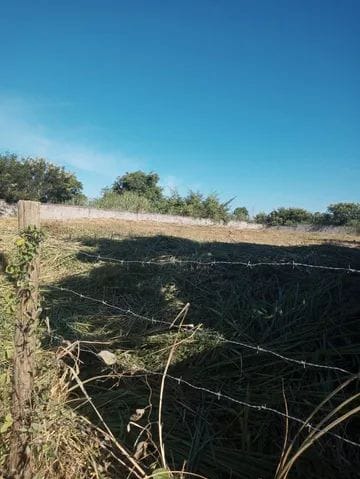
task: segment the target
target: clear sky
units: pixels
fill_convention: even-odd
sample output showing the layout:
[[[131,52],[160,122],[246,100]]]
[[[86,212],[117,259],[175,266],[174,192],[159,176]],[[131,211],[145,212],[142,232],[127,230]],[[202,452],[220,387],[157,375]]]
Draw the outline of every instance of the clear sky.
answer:
[[[331,202],[359,201],[360,147],[360,0],[22,0],[0,0],[0,150],[45,157],[74,171],[83,182],[86,193],[93,196],[124,172],[139,169],[158,171],[166,187],[176,186],[184,194],[190,187],[207,193],[215,191],[225,200],[237,195],[234,205],[246,205],[252,213],[290,205],[321,211]]]

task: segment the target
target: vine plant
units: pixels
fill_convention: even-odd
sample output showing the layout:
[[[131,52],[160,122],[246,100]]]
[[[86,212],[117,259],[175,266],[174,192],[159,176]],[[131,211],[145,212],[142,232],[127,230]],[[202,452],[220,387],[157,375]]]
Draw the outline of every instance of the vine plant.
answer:
[[[21,231],[19,238],[15,241],[16,253],[12,262],[7,266],[6,271],[9,278],[16,285],[16,292],[10,304],[13,311],[17,310],[14,335],[14,351],[12,381],[12,398],[11,405],[12,427],[10,441],[10,449],[8,459],[8,472],[10,477],[18,477],[24,479],[29,479],[33,477],[32,470],[32,464],[30,432],[32,411],[32,402],[33,382],[35,374],[35,368],[34,359],[36,347],[36,338],[38,318],[40,311],[40,301],[38,291],[38,273],[39,265],[38,258],[40,245],[44,236],[42,231],[34,227],[29,227]]]
[[[13,262],[8,265],[6,269],[6,272],[11,280],[15,283],[19,294],[27,290],[30,292],[32,288],[30,278],[33,265],[33,260],[38,256],[40,245],[44,237],[44,233],[40,230],[34,227],[28,227],[20,233],[19,238],[16,239],[15,244],[17,248],[17,252]]]

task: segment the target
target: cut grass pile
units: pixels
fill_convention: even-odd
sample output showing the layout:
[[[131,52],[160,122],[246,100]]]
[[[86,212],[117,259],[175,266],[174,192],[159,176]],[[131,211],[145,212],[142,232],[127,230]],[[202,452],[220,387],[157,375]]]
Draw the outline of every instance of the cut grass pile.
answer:
[[[355,373],[359,371],[360,275],[302,269],[264,267],[252,269],[234,265],[207,266],[192,264],[149,265],[102,262],[80,255],[81,251],[127,260],[161,260],[172,258],[203,261],[291,261],[360,268],[360,254],[356,237],[275,231],[234,231],[216,228],[185,227],[110,221],[45,224],[47,236],[42,253],[43,319],[49,318],[51,334],[45,333],[39,360],[35,409],[37,429],[34,433],[34,444],[47,431],[38,450],[39,477],[122,477],[112,457],[120,453],[103,444],[94,431],[102,424],[78,383],[70,382],[58,358],[70,344],[76,342],[67,364],[79,366],[79,376],[94,405],[116,438],[122,442],[148,472],[163,467],[163,455],[170,469],[187,471],[213,479],[232,478],[250,479],[274,477],[283,446],[286,427],[291,441],[301,425],[268,411],[252,409],[203,391],[207,389],[241,401],[274,409],[305,420],[320,403],[349,377],[338,372],[301,366],[224,341],[225,339],[261,346],[295,359],[341,367]],[[355,477],[360,467],[360,449],[325,434],[295,462],[289,478]],[[11,354],[11,314],[3,311],[1,339],[6,346],[0,362],[2,387],[0,413],[3,424],[9,411],[9,358]],[[182,309],[189,303],[184,322],[200,329],[181,332],[162,323],[152,323],[50,286],[68,289],[170,325]],[[356,393],[358,384],[354,381],[329,400],[311,421],[314,426],[344,401]],[[332,432],[358,442],[359,418],[351,417]],[[13,220],[1,220],[3,250],[9,250],[16,235],[16,226]],[[116,361],[108,365],[97,355],[103,349],[115,355]],[[161,388],[162,375],[171,350],[172,354],[163,394]],[[10,287],[3,276],[1,280],[3,306]],[[293,446],[296,451],[310,431],[306,428]],[[181,379],[203,389],[196,390],[169,377]],[[344,413],[359,404],[356,400],[343,408]],[[0,452],[5,458],[7,442],[3,440]],[[161,430],[159,426],[159,404],[162,395]],[[77,472],[67,468],[76,462]]]

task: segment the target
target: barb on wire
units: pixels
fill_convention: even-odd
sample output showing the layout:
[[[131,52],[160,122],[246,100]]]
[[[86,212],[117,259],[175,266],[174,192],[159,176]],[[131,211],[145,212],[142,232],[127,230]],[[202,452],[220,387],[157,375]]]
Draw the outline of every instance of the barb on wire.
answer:
[[[277,415],[305,426],[309,430],[320,432],[322,430],[312,425],[308,422],[302,419],[270,407],[265,404],[261,405],[251,403],[234,398],[226,394],[221,393],[221,391],[216,391],[203,387],[199,386],[181,378],[167,374],[166,377],[178,383],[179,385],[184,384],[193,389],[204,392],[215,397],[219,400],[224,399],[242,406],[261,411],[271,412]],[[330,431],[325,431],[325,434],[332,436],[343,441],[344,442],[356,447],[360,447],[360,443],[350,440]],[[145,369],[144,372],[151,375],[157,375],[162,376],[163,372],[152,371]]]
[[[314,363],[309,361],[303,360],[299,360],[285,356],[275,351],[270,350],[262,347],[258,345],[257,346],[242,342],[233,340],[226,339],[221,338],[218,342],[223,343],[238,345],[245,348],[258,352],[269,354],[285,361],[300,365],[304,368],[308,367],[325,369],[343,373],[346,374],[355,376],[357,374],[348,370],[335,366],[330,366],[322,364]]]
[[[128,264],[151,265],[156,265],[160,266],[165,265],[179,265],[183,264],[208,266],[225,265],[232,265],[243,266],[251,269],[251,268],[263,266],[298,267],[322,270],[337,271],[341,271],[351,273],[360,273],[360,269],[356,269],[349,267],[340,267],[321,265],[308,264],[294,261],[289,261],[277,262],[273,261],[267,262],[257,262],[251,263],[251,261],[227,261],[217,260],[209,261],[187,260],[179,259],[174,257],[174,258],[155,260],[127,260],[88,253],[84,251],[79,251],[78,254],[91,258],[93,258],[99,261],[118,263],[124,265]]]
[[[92,297],[64,287],[51,285],[46,285],[47,288],[53,289],[72,294],[82,299],[84,299],[101,304],[109,308],[117,310],[125,314],[133,317],[139,319],[154,323],[164,324],[170,328],[172,326],[172,323],[152,318],[136,313],[130,309],[125,309],[107,302],[108,301],[101,300],[97,298]],[[191,324],[183,324],[182,328],[186,330],[192,330],[195,326]],[[177,325],[173,325],[175,327]]]

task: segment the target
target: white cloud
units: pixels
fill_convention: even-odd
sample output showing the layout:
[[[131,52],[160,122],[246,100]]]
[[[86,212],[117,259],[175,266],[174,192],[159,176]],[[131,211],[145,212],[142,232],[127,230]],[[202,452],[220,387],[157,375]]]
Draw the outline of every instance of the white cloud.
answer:
[[[49,108],[53,111],[64,106],[64,103],[44,102],[35,102],[12,96],[0,96],[0,152],[8,151],[27,156],[44,157],[57,164],[78,170],[85,173],[96,174],[111,181],[124,170],[129,169],[140,168],[143,162],[136,158],[131,158],[118,151],[104,151],[91,144],[91,132],[86,136],[86,128],[79,124],[82,132],[82,140],[76,141],[70,141],[66,140],[68,133],[64,128],[60,135],[42,120],[40,111]]]

